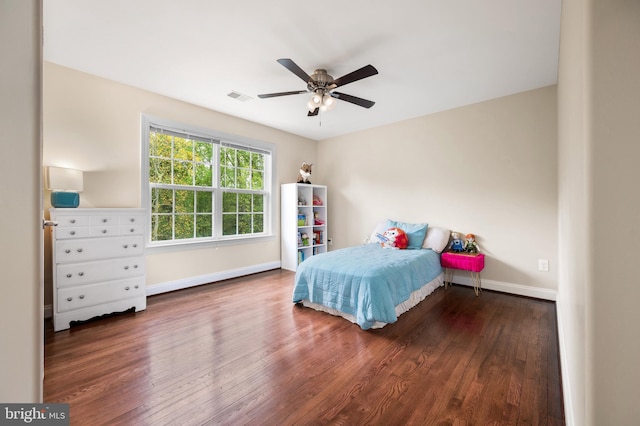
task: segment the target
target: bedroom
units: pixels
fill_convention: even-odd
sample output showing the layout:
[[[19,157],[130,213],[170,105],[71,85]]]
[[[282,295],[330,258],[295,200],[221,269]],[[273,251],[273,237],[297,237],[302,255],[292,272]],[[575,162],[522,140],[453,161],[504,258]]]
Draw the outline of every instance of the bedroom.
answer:
[[[205,112],[195,107],[178,108],[168,99],[161,99],[159,109],[175,115],[174,119],[199,116],[198,120],[223,124],[229,133],[246,132],[285,141],[278,153],[281,182],[292,180],[301,159],[316,162],[315,178],[334,190],[334,217],[348,217],[350,221],[335,222],[332,234],[336,247],[359,243],[380,217],[371,214],[370,199],[380,200],[381,193],[389,198],[390,211],[383,216],[398,216],[405,220],[421,220],[461,227],[480,236],[480,243],[490,249],[496,260],[483,277],[496,285],[515,284],[531,287],[542,280],[535,291],[558,288],[567,301],[583,293],[582,285],[565,283],[576,279],[559,276],[553,265],[571,262],[566,229],[558,229],[557,220],[575,209],[566,207],[572,200],[566,192],[559,193],[557,181],[561,181],[560,190],[572,182],[566,173],[572,170],[570,160],[556,157],[555,127],[556,91],[561,98],[572,85],[546,88],[384,127],[380,133],[368,131],[354,135],[349,141],[349,147],[343,147],[344,138],[333,138],[317,144],[276,131],[214,114],[204,117]],[[392,140],[394,147],[414,138],[426,128],[438,132],[441,140],[454,136],[467,144],[457,153],[450,144],[443,144],[447,157],[461,158],[456,164],[429,163],[428,167],[440,167],[439,174],[449,174],[450,166],[475,175],[510,193],[517,203],[496,193],[485,192],[485,187],[467,187],[468,180],[453,175],[452,189],[437,186],[423,199],[415,199],[415,188],[421,188],[422,164],[417,156],[411,156],[411,173],[383,176],[374,165],[347,175],[339,172],[363,162],[361,146],[367,141],[374,141],[375,150],[387,154]],[[67,94],[72,114],[78,114],[82,104],[74,104],[71,98],[85,85],[95,85],[115,95],[123,89],[75,72],[45,64],[45,93],[51,100],[51,78],[57,76],[56,84],[71,89]],[[110,193],[105,183],[115,176],[88,176],[87,186],[108,195],[100,201],[117,203],[117,196],[135,200],[139,185],[136,168],[130,167],[120,171],[115,178],[132,188],[121,194]],[[162,279],[150,277],[150,285],[168,280],[179,281],[188,276],[211,274],[198,268],[205,253],[191,252],[180,258],[192,275],[179,270],[162,271]],[[259,265],[277,260],[276,249],[268,247],[225,249],[230,259],[251,258]],[[577,369],[588,367],[579,355],[581,327],[568,318],[566,326],[570,332],[569,354],[576,361]],[[517,131],[533,132],[537,149],[529,146],[521,151],[509,144]],[[473,139],[489,138],[497,145],[494,152],[474,150]],[[577,407],[583,407],[578,375],[574,373],[568,383],[574,390]],[[603,298],[602,303],[623,302],[635,289],[626,289],[624,295],[615,292]],[[537,258],[551,259],[552,273],[540,274],[537,270]],[[420,154],[433,156],[436,141],[424,140]],[[615,317],[626,316],[616,311],[614,303],[595,307]],[[558,124],[561,135],[567,131],[566,110],[559,109],[561,119]],[[149,258],[150,266],[164,264],[168,254],[160,254]],[[624,403],[599,396],[605,407],[616,407]],[[522,257],[513,255],[513,248],[522,244],[522,238],[529,243],[522,247],[525,253]],[[55,123],[44,122],[44,133],[56,132]],[[584,264],[580,263],[565,270],[565,274],[575,274]],[[626,358],[634,353],[632,344],[622,346]],[[494,232],[501,233],[498,244],[486,237]],[[600,382],[609,383],[602,373],[591,373]],[[604,275],[605,264],[597,264],[595,273]],[[468,129],[455,125],[461,118],[470,124]],[[616,382],[623,386],[628,383],[626,378],[616,376]],[[500,114],[500,120],[491,121],[486,118],[496,113]],[[500,154],[506,156],[496,168],[494,162]],[[403,207],[417,203],[418,208],[410,211]],[[515,180],[521,167],[524,174],[521,181]],[[88,191],[82,195],[89,201],[93,195]],[[343,214],[355,208],[359,215]],[[289,148],[294,144],[296,148],[295,159]],[[241,268],[246,265],[235,263],[230,268]],[[560,175],[556,175],[556,166],[560,162]],[[585,332],[599,334],[599,328]],[[486,133],[475,134],[478,129],[485,129]],[[497,131],[501,138],[490,138]],[[623,266],[619,273],[626,277]],[[133,150],[134,161],[139,152]],[[406,186],[412,190],[396,190]],[[516,219],[520,213],[526,220]],[[290,179],[285,176],[292,169]]]

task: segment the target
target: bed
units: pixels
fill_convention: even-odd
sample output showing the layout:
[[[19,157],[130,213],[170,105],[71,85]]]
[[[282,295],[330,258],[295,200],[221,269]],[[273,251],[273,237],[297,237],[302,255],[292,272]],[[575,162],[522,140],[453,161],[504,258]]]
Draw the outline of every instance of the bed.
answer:
[[[432,234],[438,234],[438,243],[434,245],[429,240],[426,225],[424,231],[415,238],[410,249],[399,250],[384,248],[378,243],[374,243],[340,249],[311,257],[301,263],[296,272],[292,302],[342,317],[357,324],[364,330],[383,327],[388,324],[396,322],[399,316],[419,303],[436,289],[443,285],[443,270],[440,263],[440,253],[449,240],[449,231],[438,228],[433,229]],[[372,235],[378,234],[377,230],[398,222],[387,221],[377,227]]]

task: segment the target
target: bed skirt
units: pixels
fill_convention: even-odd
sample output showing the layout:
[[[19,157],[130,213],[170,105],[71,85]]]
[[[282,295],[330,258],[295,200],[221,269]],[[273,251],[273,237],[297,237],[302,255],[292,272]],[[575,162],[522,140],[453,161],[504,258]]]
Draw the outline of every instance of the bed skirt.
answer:
[[[444,273],[440,273],[436,278],[412,293],[409,298],[395,307],[396,316],[398,317],[417,305],[439,287],[444,286]],[[340,311],[326,306],[311,302],[307,299],[300,301],[304,306],[336,316],[339,316],[353,323],[357,323],[355,316]],[[370,327],[373,329],[378,329],[387,325],[388,323],[377,321]]]

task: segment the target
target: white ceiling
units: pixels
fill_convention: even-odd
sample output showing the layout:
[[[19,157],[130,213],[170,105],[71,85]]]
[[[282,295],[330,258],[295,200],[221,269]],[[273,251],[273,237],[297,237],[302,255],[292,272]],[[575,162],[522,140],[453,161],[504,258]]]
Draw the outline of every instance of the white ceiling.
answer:
[[[316,140],[327,138],[553,84],[557,79],[561,0],[396,0],[392,2],[365,0],[329,0],[310,2],[287,0],[44,0],[44,59],[48,61]],[[377,102],[370,110],[340,100],[335,108],[316,117],[307,117],[306,104],[310,96],[305,94],[258,100],[257,94],[307,89],[304,82],[277,62],[278,58],[290,58],[310,75],[317,68],[325,68],[335,79],[368,64],[374,65],[380,74],[340,87],[339,91]],[[226,95],[233,90],[252,98],[244,103]]]

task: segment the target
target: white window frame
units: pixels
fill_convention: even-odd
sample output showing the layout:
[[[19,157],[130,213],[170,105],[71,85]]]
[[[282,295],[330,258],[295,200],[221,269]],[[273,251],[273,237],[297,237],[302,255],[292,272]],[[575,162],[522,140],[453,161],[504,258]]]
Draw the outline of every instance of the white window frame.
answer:
[[[275,144],[229,134],[213,130],[185,124],[166,119],[143,114],[141,118],[141,202],[146,214],[145,239],[147,248],[177,248],[228,245],[256,242],[266,239],[273,239],[273,219],[275,186],[274,167],[276,163],[276,153]],[[172,132],[190,135],[198,138],[214,140],[214,164],[212,190],[214,194],[213,231],[213,236],[209,238],[195,238],[174,240],[152,241],[151,236],[152,213],[151,208],[151,185],[149,181],[149,136],[151,127],[165,129]],[[262,233],[233,235],[227,236],[222,236],[222,195],[224,188],[220,188],[220,169],[219,158],[220,146],[229,146],[250,151],[265,153],[264,178],[265,197],[264,206],[264,228]]]

